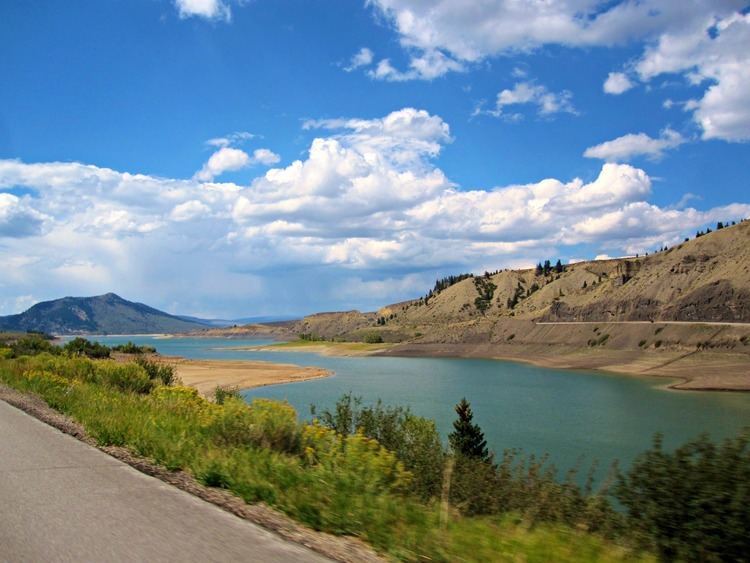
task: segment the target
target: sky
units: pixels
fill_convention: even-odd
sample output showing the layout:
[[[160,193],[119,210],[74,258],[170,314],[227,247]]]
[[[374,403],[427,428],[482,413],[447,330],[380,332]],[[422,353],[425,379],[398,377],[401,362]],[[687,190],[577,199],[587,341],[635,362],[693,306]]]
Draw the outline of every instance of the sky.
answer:
[[[747,2],[724,0],[366,0],[22,0],[0,2],[0,314],[17,313],[42,300],[110,292],[175,313],[215,318],[304,314],[324,310],[369,309],[422,295],[444,275],[529,266],[546,259],[572,261],[645,253],[677,242],[714,223],[750,217],[750,9]]]

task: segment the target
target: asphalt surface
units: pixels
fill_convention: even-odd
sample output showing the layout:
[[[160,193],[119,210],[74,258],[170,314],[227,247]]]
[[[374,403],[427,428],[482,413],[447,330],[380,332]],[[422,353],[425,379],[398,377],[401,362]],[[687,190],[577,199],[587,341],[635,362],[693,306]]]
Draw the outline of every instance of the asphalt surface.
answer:
[[[63,433],[0,401],[0,562],[36,562],[59,561],[93,562],[116,561],[178,562],[236,561],[269,562],[292,561],[321,562],[329,560],[296,544],[290,543],[259,527],[147,475]]]

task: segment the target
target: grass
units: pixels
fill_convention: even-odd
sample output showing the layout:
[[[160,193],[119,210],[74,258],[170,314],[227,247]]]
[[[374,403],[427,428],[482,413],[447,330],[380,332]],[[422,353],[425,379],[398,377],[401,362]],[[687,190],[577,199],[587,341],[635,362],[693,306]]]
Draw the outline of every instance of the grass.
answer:
[[[642,557],[596,535],[561,525],[540,525],[530,528],[512,515],[493,517],[465,517],[453,512],[446,527],[441,526],[437,502],[423,503],[407,493],[411,476],[394,454],[362,435],[344,436],[316,424],[300,424],[291,405],[258,399],[249,406],[229,393],[222,397],[222,404],[208,401],[191,388],[166,386],[148,378],[142,366],[81,358],[70,359],[43,355],[0,360],[0,381],[19,390],[39,395],[53,407],[81,423],[98,444],[123,446],[172,470],[186,470],[208,486],[226,488],[250,503],[263,501],[315,529],[360,537],[380,551],[402,560],[469,561],[609,561],[634,560]]]

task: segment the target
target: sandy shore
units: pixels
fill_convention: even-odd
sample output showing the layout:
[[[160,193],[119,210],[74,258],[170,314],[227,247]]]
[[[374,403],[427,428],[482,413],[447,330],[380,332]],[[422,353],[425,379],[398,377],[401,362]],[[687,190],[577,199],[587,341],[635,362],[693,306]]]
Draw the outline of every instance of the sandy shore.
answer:
[[[298,366],[293,364],[287,364],[259,361],[231,360],[194,360],[177,357],[160,357],[159,360],[174,366],[176,375],[180,378],[184,385],[195,387],[201,394],[210,395],[217,386],[230,386],[245,389],[269,385],[298,382],[330,376],[331,372],[323,368]]]
[[[291,341],[251,347],[246,346],[229,348],[234,350],[249,351],[280,352],[299,352],[312,353],[327,356],[351,357],[368,356],[375,355],[379,353],[387,351],[393,347],[393,344],[372,344],[357,342],[337,342],[315,341]]]

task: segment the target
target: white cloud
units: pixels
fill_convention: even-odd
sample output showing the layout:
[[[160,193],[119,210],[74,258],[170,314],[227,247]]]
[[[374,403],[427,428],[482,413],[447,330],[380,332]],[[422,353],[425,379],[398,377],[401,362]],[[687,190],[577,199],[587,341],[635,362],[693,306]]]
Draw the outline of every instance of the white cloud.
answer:
[[[345,72],[350,72],[359,68],[368,66],[372,64],[374,57],[373,52],[369,48],[363,47],[350,58],[349,65],[344,68]]]
[[[250,164],[255,164],[270,165],[277,164],[281,159],[279,155],[270,150],[265,148],[253,150],[253,155],[250,160]]]
[[[257,164],[268,165],[277,164],[280,160],[280,156],[268,149],[264,148],[254,150],[252,157],[242,150],[225,146],[212,154],[200,170],[195,174],[195,178],[200,181],[211,181],[216,177],[228,171],[236,171]]]
[[[210,213],[210,208],[205,204],[197,200],[191,200],[186,202],[178,204],[171,212],[169,216],[172,220],[180,222],[185,221],[189,221],[206,215]]]
[[[645,156],[657,160],[663,157],[664,151],[675,148],[686,142],[686,139],[678,132],[666,127],[661,133],[659,138],[653,138],[644,133],[632,134],[627,134],[612,140],[587,148],[583,155],[588,158],[596,158],[609,161],[626,161],[637,156]]]
[[[516,1],[512,0],[369,0],[369,4],[396,30],[401,44],[413,60],[424,57],[425,53],[440,53],[456,65],[449,65],[432,55],[430,59],[439,64],[429,74],[433,76],[459,69],[488,57],[529,51],[545,45],[562,45],[570,47],[605,46],[621,45],[634,40],[648,40],[670,30],[682,29],[705,19],[707,14],[727,14],[742,8],[742,3],[731,0],[694,0],[690,2],[655,0],[627,1],[603,4],[600,0],[580,0],[551,2],[547,0]],[[426,78],[425,74],[413,73],[408,78]]]
[[[174,0],[180,18],[199,17],[211,20],[224,21],[229,22],[231,19],[231,8],[221,0]]]
[[[223,147],[211,155],[200,171],[197,172],[195,176],[197,180],[204,181],[209,181],[227,171],[237,171],[250,165],[251,160],[248,154],[242,150],[228,147]]]
[[[603,85],[603,91],[608,94],[619,95],[632,88],[634,85],[627,75],[621,72],[610,72]]]
[[[381,59],[373,70],[368,71],[368,75],[373,78],[393,82],[400,82],[418,79],[425,80],[432,80],[452,71],[464,71],[464,65],[449,57],[437,50],[427,50],[416,56],[411,57],[408,70],[402,71],[395,68],[388,59]]]
[[[33,208],[29,202],[12,194],[6,193],[0,193],[0,238],[5,237],[26,237],[40,234],[44,222],[47,217]]]
[[[207,145],[219,148],[240,144],[248,140],[255,138],[258,135],[245,131],[239,131],[237,132],[231,133],[223,137],[218,137],[210,139],[206,142]]]
[[[709,15],[690,26],[663,34],[655,45],[647,49],[634,68],[642,80],[647,81],[663,74],[682,73],[693,85],[708,84],[702,98],[684,103],[683,108],[687,111],[692,111],[695,122],[701,127],[704,139],[720,139],[737,142],[750,140],[750,107],[746,99],[746,94],[750,89],[750,14],[733,13],[722,17]]]
[[[511,89],[505,89],[498,93],[495,105],[495,109],[485,112],[497,116],[509,117],[513,119],[519,118],[518,114],[508,114],[505,109],[510,106],[523,105],[527,104],[536,106],[538,115],[543,116],[548,116],[558,113],[577,113],[572,103],[572,94],[566,90],[557,93],[549,91],[546,86],[527,81],[516,83]]]
[[[36,298],[115,291],[130,297],[188,313],[214,303],[218,313],[285,304],[295,312],[315,301],[321,307],[350,305],[351,298],[335,292],[338,287],[364,280],[374,288],[379,280],[419,275],[424,272],[453,271],[535,262],[539,255],[586,242],[607,251],[643,251],[652,240],[672,240],[710,222],[750,216],[750,205],[740,204],[709,210],[663,208],[650,203],[651,180],[644,170],[625,164],[604,163],[595,179],[542,179],[537,182],[463,191],[450,181],[433,161],[451,140],[450,127],[440,117],[419,109],[405,108],[379,118],[318,120],[305,125],[318,133],[303,158],[257,175],[249,184],[154,177],[77,163],[26,163],[16,160],[0,160],[0,189],[24,187],[35,191],[31,200],[4,193],[0,201],[0,225],[15,225],[1,235],[4,269],[0,284],[0,303],[9,303],[33,289]],[[18,212],[37,217],[40,222],[28,232],[18,232],[22,222],[13,220]],[[390,297],[384,294],[378,301],[398,300],[414,294],[410,285],[396,286]]]

